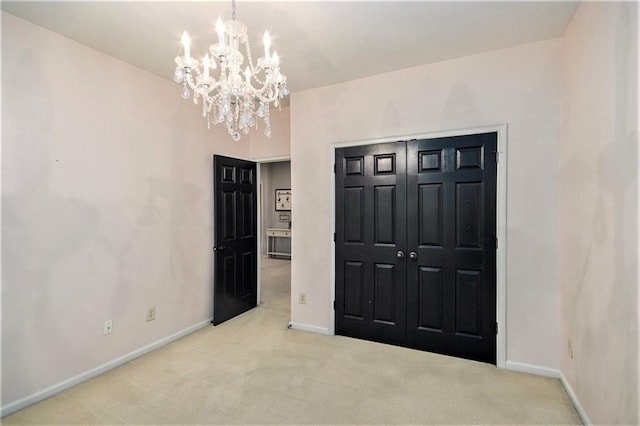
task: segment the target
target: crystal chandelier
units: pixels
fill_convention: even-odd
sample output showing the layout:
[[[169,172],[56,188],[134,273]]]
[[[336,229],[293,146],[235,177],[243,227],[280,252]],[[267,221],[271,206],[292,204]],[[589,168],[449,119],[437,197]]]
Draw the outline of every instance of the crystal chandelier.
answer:
[[[210,45],[208,54],[203,57],[201,67],[196,59],[190,56],[190,39],[185,31],[182,36],[184,55],[175,58],[176,66],[174,80],[183,86],[181,94],[187,100],[191,95],[189,88],[193,91],[193,101],[196,105],[202,97],[202,113],[208,123],[216,124],[223,123],[234,140],[238,141],[241,137],[241,132],[247,134],[252,126],[258,128],[257,119],[262,118],[265,126],[264,133],[269,138],[271,131],[269,113],[271,102],[279,109],[281,100],[289,94],[285,75],[280,73],[278,53],[269,54],[271,41],[268,32],[263,33],[264,57],[260,57],[254,66],[248,38],[246,25],[236,20],[235,0],[232,0],[232,20],[223,22],[219,17],[216,24],[218,43]],[[246,54],[247,64],[243,73],[242,66],[246,58],[239,50],[243,44]],[[219,67],[219,74],[217,79],[213,77],[211,71]]]

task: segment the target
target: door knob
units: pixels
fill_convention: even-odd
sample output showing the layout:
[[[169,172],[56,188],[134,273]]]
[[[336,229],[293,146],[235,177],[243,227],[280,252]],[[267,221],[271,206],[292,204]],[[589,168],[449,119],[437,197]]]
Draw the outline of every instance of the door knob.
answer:
[[[409,255],[410,259],[412,260],[416,260],[418,257],[417,253],[413,251],[411,251]]]
[[[225,247],[222,245],[218,246],[214,246],[213,249],[214,253],[216,251],[224,251]]]
[[[405,255],[403,251],[398,251],[396,256],[397,256],[398,259],[402,259],[406,256]]]

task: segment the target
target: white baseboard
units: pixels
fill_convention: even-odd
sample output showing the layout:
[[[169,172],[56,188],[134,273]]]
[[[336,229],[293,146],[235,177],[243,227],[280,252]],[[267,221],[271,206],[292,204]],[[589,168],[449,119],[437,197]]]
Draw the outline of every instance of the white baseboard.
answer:
[[[559,370],[553,369],[546,367],[511,361],[506,361],[506,369],[508,370],[536,375],[541,376],[555,378],[560,378],[561,374]]]
[[[588,415],[568,381],[562,372],[560,372],[560,380],[563,386],[574,406],[584,425],[591,425],[593,424]]]
[[[593,424],[584,408],[564,375],[561,371],[555,369],[511,361],[506,361],[506,369],[508,370],[532,374],[547,377],[559,379],[584,425],[591,425]]]
[[[123,356],[115,359],[97,367],[56,384],[45,389],[5,405],[0,408],[0,417],[4,417],[43,400],[74,386],[104,373],[110,370],[148,353],[179,339],[211,324],[211,318],[166,337]]]
[[[289,322],[289,327],[293,329],[321,334],[327,335],[331,335],[331,334],[328,329],[329,328],[324,328],[320,327],[297,323],[293,322]]]

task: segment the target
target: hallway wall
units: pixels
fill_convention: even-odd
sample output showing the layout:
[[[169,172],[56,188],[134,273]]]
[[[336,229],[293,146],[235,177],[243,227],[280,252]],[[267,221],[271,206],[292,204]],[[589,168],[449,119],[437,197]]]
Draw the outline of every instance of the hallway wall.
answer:
[[[266,228],[289,228],[289,221],[285,222],[280,222],[280,216],[283,215],[293,219],[292,211],[275,211],[275,189],[291,189],[291,161],[283,161],[283,162],[261,163],[260,168],[261,180],[263,195],[263,207],[262,211],[263,219],[262,240],[263,238],[262,253],[263,257],[267,255],[267,245]],[[274,241],[276,251],[289,253],[291,249],[290,240],[283,238],[277,238]]]

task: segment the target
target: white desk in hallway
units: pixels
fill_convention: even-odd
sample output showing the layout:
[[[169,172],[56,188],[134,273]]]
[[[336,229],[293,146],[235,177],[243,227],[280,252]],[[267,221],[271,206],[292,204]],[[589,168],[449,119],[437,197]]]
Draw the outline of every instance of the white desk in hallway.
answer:
[[[278,256],[282,256],[291,259],[291,253],[284,252],[280,252],[276,251],[276,242],[278,238],[284,238],[291,239],[292,229],[274,228],[267,228],[266,231],[268,241],[267,242],[267,253],[268,257]]]

